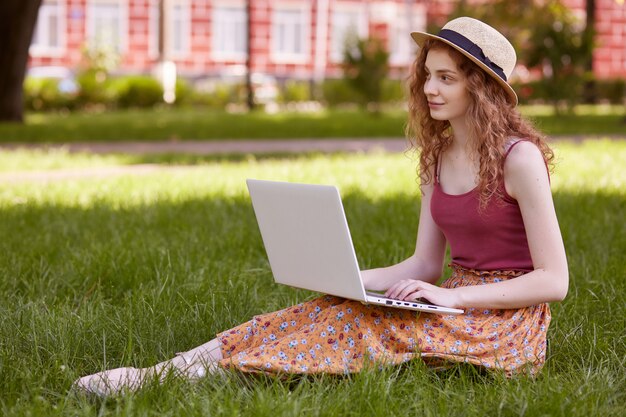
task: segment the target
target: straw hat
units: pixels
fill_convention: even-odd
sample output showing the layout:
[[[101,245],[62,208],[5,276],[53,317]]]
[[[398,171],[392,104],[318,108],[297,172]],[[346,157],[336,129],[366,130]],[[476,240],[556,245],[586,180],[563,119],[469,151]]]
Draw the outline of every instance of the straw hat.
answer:
[[[502,34],[492,27],[476,19],[465,17],[459,17],[448,22],[437,35],[420,32],[412,32],[411,36],[421,48],[427,39],[434,39],[444,42],[459,51],[483,69],[499,83],[505,90],[514,104],[518,103],[517,95],[508,82],[516,62],[516,54],[512,45]]]

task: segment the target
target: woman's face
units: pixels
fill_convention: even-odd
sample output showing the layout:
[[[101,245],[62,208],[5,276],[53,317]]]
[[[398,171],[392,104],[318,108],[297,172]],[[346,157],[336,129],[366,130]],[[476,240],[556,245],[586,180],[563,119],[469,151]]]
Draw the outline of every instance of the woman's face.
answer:
[[[427,99],[430,111],[430,116],[436,120],[447,120],[452,123],[455,120],[464,118],[470,103],[470,98],[467,88],[466,78],[446,50],[440,49],[432,49],[428,52],[425,64],[426,79],[424,86],[424,93]]]

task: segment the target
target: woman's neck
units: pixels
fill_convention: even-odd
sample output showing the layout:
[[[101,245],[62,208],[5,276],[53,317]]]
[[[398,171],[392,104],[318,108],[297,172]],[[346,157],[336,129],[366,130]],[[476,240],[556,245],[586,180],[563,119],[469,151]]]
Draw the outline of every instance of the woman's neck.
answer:
[[[465,118],[458,118],[460,119],[449,120],[452,131],[453,146],[458,149],[462,149],[466,150],[469,140],[469,136],[467,127],[465,123]]]

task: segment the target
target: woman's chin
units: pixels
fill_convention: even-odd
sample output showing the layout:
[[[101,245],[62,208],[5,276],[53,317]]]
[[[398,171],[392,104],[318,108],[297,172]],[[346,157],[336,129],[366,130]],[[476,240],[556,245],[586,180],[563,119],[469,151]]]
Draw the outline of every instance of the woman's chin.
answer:
[[[435,120],[441,121],[448,120],[446,117],[439,112],[435,110],[431,110],[430,113],[430,117]]]

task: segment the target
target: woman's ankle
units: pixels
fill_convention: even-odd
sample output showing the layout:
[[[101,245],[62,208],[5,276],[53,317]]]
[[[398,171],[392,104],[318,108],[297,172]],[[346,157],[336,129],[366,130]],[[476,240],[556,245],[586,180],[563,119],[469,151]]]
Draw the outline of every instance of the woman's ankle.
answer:
[[[215,372],[218,366],[215,361],[207,360],[197,355],[187,355],[187,353],[182,353],[167,361],[162,362],[150,368],[145,368],[147,375],[151,374],[162,382],[170,375],[184,378],[190,380],[197,380]]]

